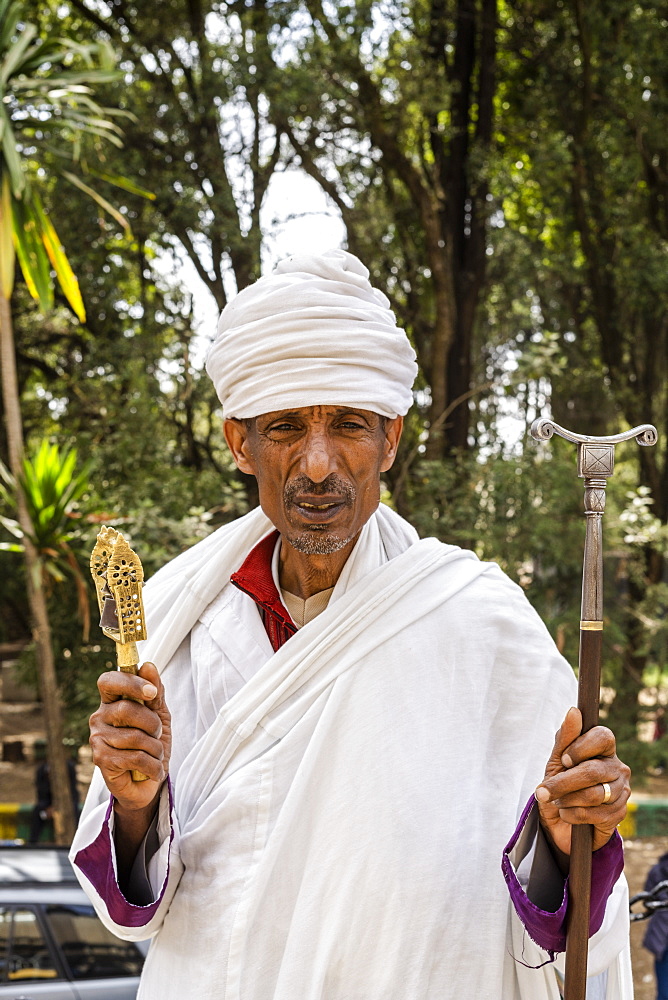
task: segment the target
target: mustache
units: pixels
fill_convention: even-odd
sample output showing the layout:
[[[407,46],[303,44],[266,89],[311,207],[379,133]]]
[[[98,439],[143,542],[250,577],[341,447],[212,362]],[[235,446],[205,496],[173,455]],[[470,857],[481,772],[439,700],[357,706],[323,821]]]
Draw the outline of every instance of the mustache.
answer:
[[[286,483],[283,493],[284,501],[287,506],[294,504],[296,496],[301,495],[320,496],[333,495],[342,500],[345,505],[351,506],[356,498],[356,490],[352,484],[337,474],[333,473],[320,483],[314,482],[304,475],[298,476]]]

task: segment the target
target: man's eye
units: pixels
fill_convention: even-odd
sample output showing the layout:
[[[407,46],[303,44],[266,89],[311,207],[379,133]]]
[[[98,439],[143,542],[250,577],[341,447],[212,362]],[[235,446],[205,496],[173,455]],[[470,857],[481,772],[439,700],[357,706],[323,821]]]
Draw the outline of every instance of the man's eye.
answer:
[[[268,433],[279,431],[279,432],[290,431],[297,429],[294,424],[284,422],[276,425],[272,425],[269,429]]]
[[[345,429],[358,430],[363,430],[364,426],[360,423],[356,421],[343,421],[340,426]]]

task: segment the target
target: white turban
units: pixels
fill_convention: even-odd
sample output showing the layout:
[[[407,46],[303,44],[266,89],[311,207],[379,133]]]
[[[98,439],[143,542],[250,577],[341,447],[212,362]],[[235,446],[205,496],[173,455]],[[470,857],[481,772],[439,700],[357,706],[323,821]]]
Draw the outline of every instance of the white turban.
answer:
[[[416,356],[404,331],[398,327],[387,297],[369,283],[369,271],[354,255],[342,250],[332,250],[320,255],[293,256],[280,262],[273,272],[240,292],[222,311],[215,340],[208,354],[206,366],[227,417],[249,418],[272,411],[317,405],[350,405],[391,417],[406,413],[412,402],[412,385],[417,373]]]

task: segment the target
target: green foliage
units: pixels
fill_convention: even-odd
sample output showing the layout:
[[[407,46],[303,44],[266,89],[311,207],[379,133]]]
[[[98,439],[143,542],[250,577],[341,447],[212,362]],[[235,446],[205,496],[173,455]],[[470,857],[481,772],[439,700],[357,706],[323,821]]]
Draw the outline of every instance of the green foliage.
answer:
[[[90,465],[76,471],[77,453],[74,448],[61,452],[58,446],[43,440],[33,459],[24,455],[21,483],[31,525],[30,540],[35,549],[47,592],[51,591],[53,582],[61,585],[69,578],[73,579],[76,588],[79,615],[82,621],[84,638],[88,637],[90,618],[85,579],[79,562],[71,544],[74,536],[71,528],[77,502],[87,490]],[[0,495],[8,507],[16,501],[13,478],[0,462],[0,475],[4,481],[0,488]],[[18,521],[3,517],[0,522],[14,537],[23,538],[23,532]],[[23,545],[14,543],[6,544],[0,545],[5,551],[23,552]]]
[[[69,537],[67,523],[72,514],[72,507],[81,497],[87,489],[90,470],[90,463],[80,471],[76,471],[78,456],[75,448],[61,452],[57,445],[44,440],[33,459],[24,457],[24,473],[21,484],[24,491],[33,528],[33,542],[40,552],[58,549],[67,544]],[[54,572],[55,579],[63,579]]]
[[[447,463],[421,461],[416,467],[410,481],[411,519],[422,535],[434,535],[444,541],[473,549],[480,558],[497,562],[522,587],[551,630],[556,641],[571,663],[577,663],[579,584],[583,535],[581,490],[573,472],[573,455],[559,445],[548,453],[532,445],[513,456],[489,455],[485,460],[463,457]]]
[[[190,259],[199,277],[221,308],[232,290],[243,287],[260,274],[262,233],[258,222],[263,199],[275,169],[283,159],[283,142],[268,113],[266,77],[272,66],[266,32],[285,23],[281,8],[293,9],[293,4],[274,5],[267,11],[241,5],[223,13],[217,3],[194,5],[171,0],[161,8],[161,17],[140,7],[126,7],[121,20],[113,9],[78,3],[67,12],[69,29],[79,35],[108,37],[120,55],[124,76],[121,86],[110,85],[109,95],[136,119],[124,129],[124,159],[109,155],[106,172],[127,174],[126,160],[136,164],[137,173],[156,194],[151,235],[160,245]],[[28,4],[45,32],[57,30],[62,18],[63,4]]]
[[[40,158],[43,149],[55,144],[54,157],[85,170],[87,161],[82,154],[86,141],[92,140],[92,151],[103,142],[120,145],[121,129],[113,119],[128,115],[118,109],[104,107],[94,98],[94,88],[117,78],[112,51],[106,41],[84,44],[68,37],[39,37],[37,26],[24,21],[23,5],[11,0],[0,0],[0,140],[0,185],[2,196],[0,215],[0,280],[4,297],[10,298],[14,281],[14,256],[16,252],[29,292],[45,311],[53,306],[52,268],[60,288],[80,321],[86,315],[78,284],[54,227],[43,207],[38,190],[45,170]],[[63,170],[62,174],[122,221],[112,206],[71,171]]]

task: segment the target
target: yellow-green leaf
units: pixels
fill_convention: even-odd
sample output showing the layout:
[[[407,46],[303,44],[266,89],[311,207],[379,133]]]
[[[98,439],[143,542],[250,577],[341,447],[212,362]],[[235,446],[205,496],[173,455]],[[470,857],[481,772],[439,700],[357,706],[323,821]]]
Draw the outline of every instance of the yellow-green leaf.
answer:
[[[146,199],[155,200],[156,194],[141,187],[129,179],[122,176],[110,174],[94,170],[89,168],[89,173],[93,176],[97,177],[115,186]]]
[[[37,223],[31,208],[23,198],[20,202],[13,198],[12,203],[14,245],[18,259],[28,290],[32,297],[40,303],[40,307],[45,311],[51,308],[53,303],[53,293],[49,262],[45,249],[38,235]]]
[[[14,284],[15,250],[13,240],[13,221],[10,184],[8,176],[4,174],[2,178],[2,189],[0,203],[0,286],[2,290],[3,297],[8,300],[11,296]]]
[[[32,199],[42,241],[55,272],[60,286],[71,307],[81,322],[85,321],[85,310],[78,283],[52,223],[44,211],[38,198],[35,194]]]

